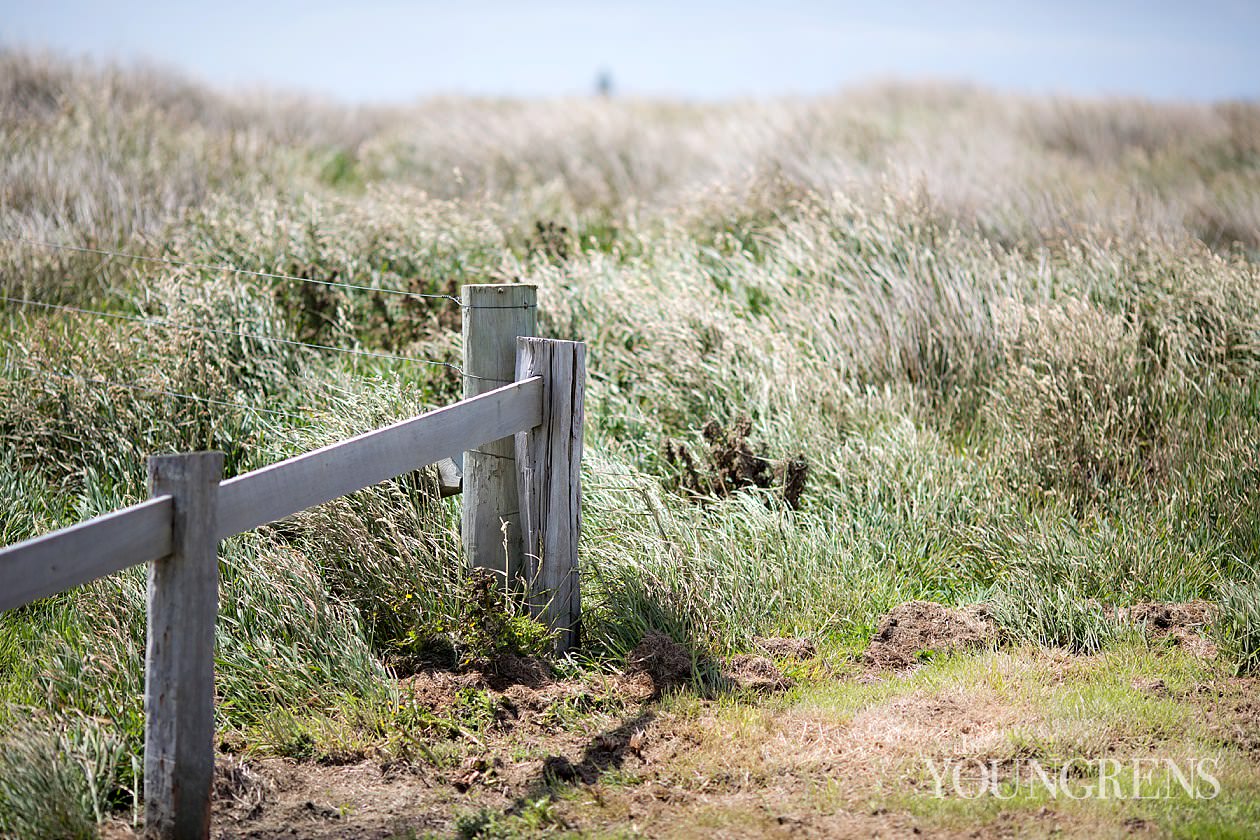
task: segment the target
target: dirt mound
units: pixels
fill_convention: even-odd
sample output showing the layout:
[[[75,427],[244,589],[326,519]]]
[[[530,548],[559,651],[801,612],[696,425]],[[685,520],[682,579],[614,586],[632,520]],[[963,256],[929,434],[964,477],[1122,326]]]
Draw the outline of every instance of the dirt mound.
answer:
[[[251,819],[260,815],[265,800],[274,787],[273,782],[247,762],[235,756],[218,756],[215,761],[213,784],[213,797],[219,810],[227,813],[235,819]]]
[[[734,657],[727,668],[723,672],[723,677],[737,688],[755,691],[769,692],[786,690],[793,685],[793,681],[789,678],[768,658],[757,655],[746,654]]]
[[[644,675],[650,677],[654,691],[658,693],[665,688],[682,685],[690,681],[693,671],[692,657],[687,649],[665,634],[650,630],[627,657],[627,674],[633,676]]]
[[[544,759],[542,771],[545,778],[560,782],[573,782],[579,778],[579,770],[567,757],[560,755],[551,755]]]
[[[1212,603],[1202,600],[1180,603],[1156,602],[1143,602],[1136,604],[1124,611],[1129,621],[1146,624],[1148,629],[1158,634],[1166,634],[1178,629],[1201,630],[1210,622],[1215,609]]]
[[[421,705],[440,715],[458,701],[461,691],[469,688],[499,692],[517,699],[531,691],[545,688],[555,682],[554,672],[545,661],[532,657],[505,654],[461,672],[445,670],[424,670],[403,678],[399,682],[399,688]]]
[[[120,818],[115,817],[101,824],[98,829],[98,837],[102,840],[134,840],[139,836],[134,828],[127,822]]]
[[[1132,680],[1131,684],[1134,689],[1145,694],[1161,698],[1167,698],[1172,696],[1172,693],[1163,679],[1157,678],[1138,677]]]
[[[1185,602],[1142,602],[1120,611],[1121,618],[1144,627],[1146,633],[1152,637],[1170,639],[1179,647],[1183,648],[1193,655],[1203,658],[1214,658],[1217,653],[1216,645],[1204,637],[1204,632],[1212,619],[1216,608],[1209,602],[1202,600]]]
[[[787,637],[757,637],[753,640],[755,646],[761,650],[767,656],[778,659],[808,660],[814,657],[817,651],[813,642],[807,639]]]
[[[478,783],[484,783],[494,778],[503,767],[503,762],[500,758],[491,756],[471,756],[463,761],[451,780],[451,784],[457,791],[464,793]]]
[[[554,681],[554,673],[549,664],[540,658],[510,654],[503,654],[483,664],[478,670],[488,686],[497,691],[502,691],[511,686],[519,685],[538,690]]]
[[[866,663],[881,669],[902,669],[917,663],[920,653],[927,651],[950,651],[981,647],[993,643],[997,636],[997,629],[985,605],[980,604],[959,608],[951,608],[934,602],[912,601],[896,607],[883,617],[865,655]]]
[[[439,671],[423,671],[399,680],[399,687],[404,695],[409,695],[420,705],[438,714],[445,712],[457,702],[461,690],[469,688],[480,688],[484,686],[484,679],[479,672],[457,673],[440,669]]]

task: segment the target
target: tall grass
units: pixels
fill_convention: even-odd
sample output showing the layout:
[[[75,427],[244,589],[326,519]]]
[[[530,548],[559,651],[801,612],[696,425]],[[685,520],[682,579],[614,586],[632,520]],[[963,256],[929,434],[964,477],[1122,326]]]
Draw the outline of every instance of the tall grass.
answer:
[[[1223,648],[1241,670],[1255,670],[1254,572],[1260,553],[1260,204],[1260,109],[1241,103],[1186,107],[1137,102],[1042,101],[947,87],[882,86],[814,100],[694,106],[646,101],[431,101],[409,108],[354,111],[302,101],[232,99],[151,70],[95,67],[15,51],[0,53],[0,286],[8,293],[247,333],[458,361],[458,312],[445,303],[49,250],[12,238],[41,239],[393,289],[449,294],[464,282],[537,282],[544,333],[590,343],[583,549],[588,656],[617,659],[654,627],[716,654],[747,648],[755,634],[801,633],[845,649],[863,646],[882,612],[904,600],[989,601],[1008,634],[1037,643],[1095,651],[1121,632],[1105,609],[1142,600],[1211,599],[1221,604]],[[458,398],[458,384],[445,368],[357,358],[231,335],[192,333],[5,305],[0,329],[0,536],[9,543],[140,499],[147,453],[222,448],[235,474]],[[389,720],[394,675],[461,641],[471,608],[459,562],[454,503],[438,500],[431,477],[414,474],[228,542],[221,554],[224,595],[217,656],[219,729],[271,750],[294,711]],[[102,807],[124,807],[141,730],[142,573],[135,570],[0,616],[0,724],[36,716],[40,736],[15,735],[0,752],[0,826],[11,832],[89,832]],[[665,449],[683,443],[707,472],[705,422],[728,428],[747,417],[750,448],[773,463],[804,455],[810,471],[796,510],[775,486],[698,500]],[[63,743],[91,730],[109,741],[112,770],[82,774]],[[58,813],[39,811],[33,790],[58,789]],[[179,400],[159,391],[209,396],[232,407]],[[74,375],[138,385],[148,391],[77,382]]]

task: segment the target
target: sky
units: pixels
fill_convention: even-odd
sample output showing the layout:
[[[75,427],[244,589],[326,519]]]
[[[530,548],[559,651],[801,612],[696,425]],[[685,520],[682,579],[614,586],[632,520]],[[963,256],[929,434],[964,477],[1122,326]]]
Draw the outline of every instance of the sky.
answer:
[[[349,102],[403,102],[444,94],[547,97],[590,92],[600,71],[609,73],[616,93],[707,100],[832,92],[874,80],[945,80],[1004,90],[1088,95],[1133,95],[1156,99],[1260,98],[1260,0],[1103,0],[932,2],[781,0],[775,3],[566,0],[446,2],[383,0],[219,0],[199,3],[120,0],[0,0],[0,45],[32,47],[66,55],[171,66],[222,89],[265,88],[310,92]]]

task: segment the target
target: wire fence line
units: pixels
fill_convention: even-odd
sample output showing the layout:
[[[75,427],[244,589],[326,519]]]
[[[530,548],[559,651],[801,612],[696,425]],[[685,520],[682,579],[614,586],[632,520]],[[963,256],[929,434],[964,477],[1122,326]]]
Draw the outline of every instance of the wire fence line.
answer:
[[[25,237],[0,236],[0,241],[26,244],[49,249],[82,253],[143,262],[155,263],[178,267],[217,271],[269,279],[276,279],[351,290],[374,292],[414,298],[446,301],[465,309],[522,309],[535,308],[537,304],[502,306],[470,306],[454,295],[435,293],[422,293],[409,290],[329,280],[323,280],[281,273],[243,269],[228,265],[182,261],[168,258],[134,254],[106,249],[57,243]]]
[[[304,420],[309,420],[321,410],[305,405],[294,406],[300,413],[253,406],[241,403],[178,392],[134,382],[124,382],[108,378],[87,376],[83,374],[58,371],[23,363],[6,360],[13,368],[42,376],[88,384],[94,384],[191,400],[203,403],[231,407],[252,412]]]
[[[227,265],[179,261],[167,258],[133,254],[83,246],[55,243],[22,237],[0,237],[5,241],[28,244],[50,249],[83,253],[172,266],[226,272],[235,274],[294,281],[310,284],[428,299],[439,299],[459,302],[457,298],[449,295],[420,293],[406,290],[335,281],[321,280],[286,274],[242,269]]]
[[[308,342],[256,333],[213,327],[184,324],[155,318],[111,312],[4,295],[0,295],[0,302],[66,312],[77,315],[83,315],[125,321],[158,328],[237,337],[352,355],[444,367],[470,379],[500,383],[499,379],[466,373],[463,368],[451,362],[377,351],[362,350]]]
[[[115,380],[68,373],[21,364],[14,364],[15,368],[29,372],[62,380],[113,387],[140,392],[156,394],[214,405],[230,407],[250,412],[302,420],[309,419],[302,414],[254,406],[174,391],[132,382],[120,382]],[[303,411],[311,411],[307,407]]]
[[[413,363],[445,368],[467,379],[502,385],[515,381],[473,374],[453,362],[388,352],[357,349],[304,341],[242,330],[183,323],[163,318],[94,309],[5,294],[0,288],[0,303],[131,323],[153,328],[234,337],[349,355]],[[274,272],[247,270],[228,265],[182,261],[172,259],[0,234],[0,242],[17,243],[50,249],[187,268],[290,281],[368,292],[375,292],[454,303],[464,309],[534,309],[537,303],[517,305],[469,305],[454,295],[421,293],[407,290],[312,278]],[[61,372],[14,363],[13,367],[53,378],[154,394],[270,415],[299,419],[308,419],[294,412],[252,406],[235,402],[135,383]],[[309,407],[297,406],[300,410],[310,412]]]

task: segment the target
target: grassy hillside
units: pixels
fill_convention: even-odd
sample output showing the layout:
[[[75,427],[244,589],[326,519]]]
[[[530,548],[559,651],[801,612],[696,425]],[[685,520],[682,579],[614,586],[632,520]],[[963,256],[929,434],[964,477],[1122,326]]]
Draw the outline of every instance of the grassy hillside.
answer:
[[[750,650],[755,636],[807,636],[837,661],[865,648],[882,613],[907,600],[988,604],[1006,643],[1092,655],[1135,642],[1118,608],[1145,601],[1212,601],[1218,675],[1260,671],[1260,106],[1017,98],[957,87],[879,86],[821,99],[707,105],[625,100],[438,100],[398,109],[355,109],[281,97],[229,98],[157,72],[84,66],[21,52],[0,52],[0,295],[228,331],[212,334],[0,302],[0,542],[11,543],[141,499],[148,453],[221,448],[233,475],[459,398],[450,368],[300,348],[231,331],[458,363],[459,311],[445,302],[47,248],[36,240],[389,289],[449,295],[466,283],[527,281],[539,285],[541,333],[590,343],[583,542],[587,649],[573,671],[616,667],[649,629],[665,631],[704,659]],[[396,679],[423,664],[478,657],[501,642],[528,651],[536,634],[521,621],[486,639],[483,607],[460,568],[456,506],[438,499],[433,476],[416,474],[225,543],[218,654],[219,730],[234,749],[309,758],[371,749],[398,755],[407,712]],[[143,569],[135,569],[0,617],[0,810],[0,832],[67,837],[134,803],[142,729]],[[805,464],[803,493],[783,492],[791,463]]]

